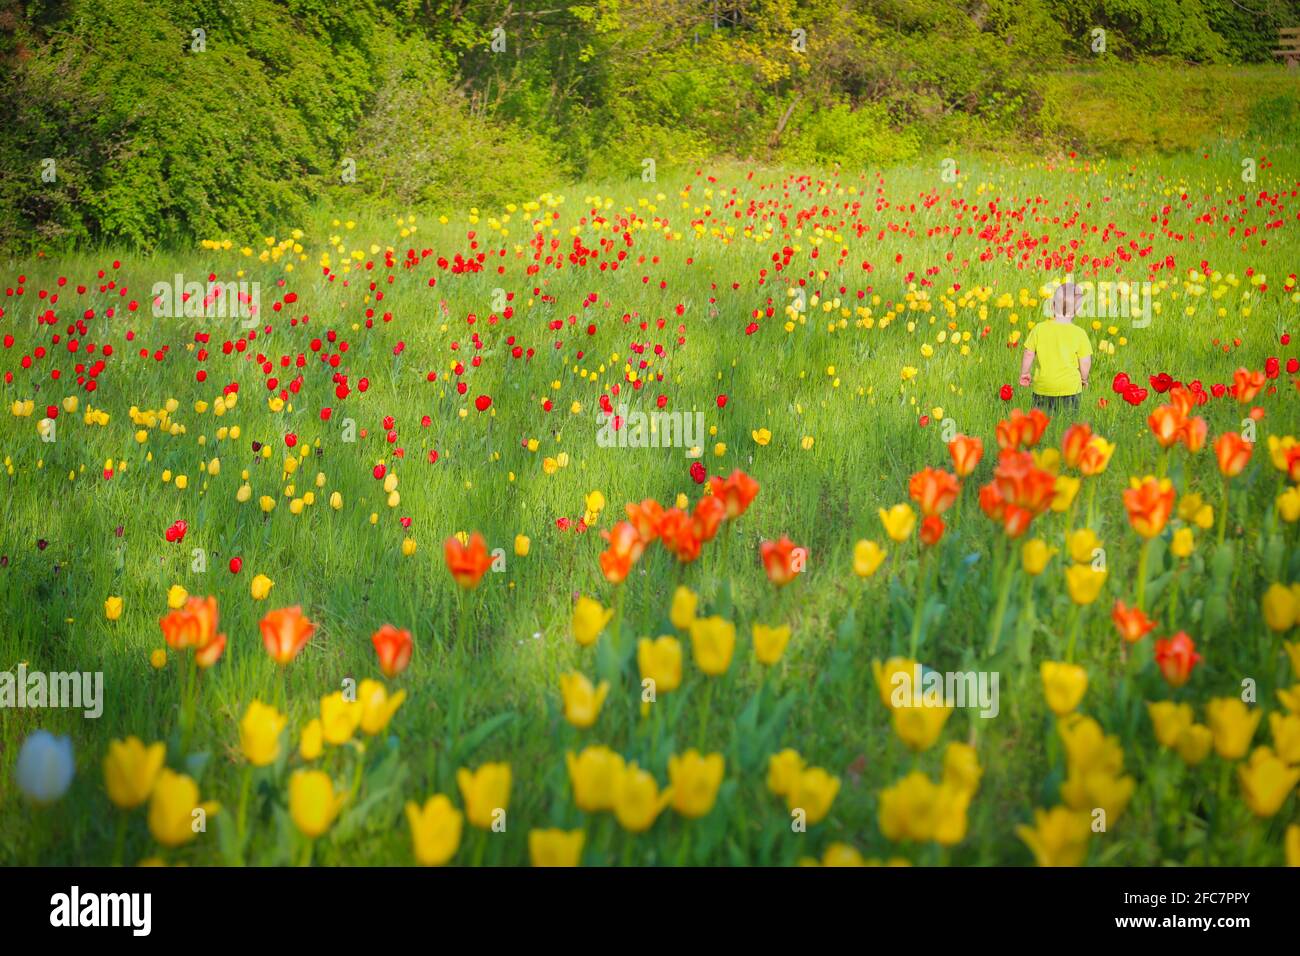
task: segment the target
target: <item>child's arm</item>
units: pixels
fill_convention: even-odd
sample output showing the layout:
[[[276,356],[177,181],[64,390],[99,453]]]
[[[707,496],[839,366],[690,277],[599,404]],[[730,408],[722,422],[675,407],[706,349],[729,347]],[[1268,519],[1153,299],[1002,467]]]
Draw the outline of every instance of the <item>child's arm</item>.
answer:
[[[1086,388],[1088,385],[1092,360],[1092,354],[1080,356],[1079,363],[1080,372],[1083,387]]]
[[[1030,386],[1032,381],[1031,372],[1036,355],[1035,352],[1025,349],[1023,353],[1019,383],[1021,386],[1026,387]],[[1086,381],[1086,372],[1084,375]]]

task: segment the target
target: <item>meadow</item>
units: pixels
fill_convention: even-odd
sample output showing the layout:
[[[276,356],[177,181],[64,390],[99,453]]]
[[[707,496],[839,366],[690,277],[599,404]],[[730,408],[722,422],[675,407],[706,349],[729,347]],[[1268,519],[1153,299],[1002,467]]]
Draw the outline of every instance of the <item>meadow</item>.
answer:
[[[1300,860],[1300,550],[1297,243],[1300,149],[1226,145],[1166,158],[941,162],[837,174],[732,163],[528,196],[501,208],[388,217],[333,209],[271,236],[210,236],[196,248],[144,256],[101,250],[7,262],[0,277],[3,500],[0,515],[0,669],[103,673],[104,712],[11,706],[0,718],[0,861],[9,864],[894,864],[1296,865]],[[1080,317],[1096,354],[1079,412],[1037,417],[1018,378],[1021,345],[1055,282],[1129,282],[1149,296],[1149,312]],[[892,674],[997,674],[998,711],[891,701]],[[201,316],[154,299],[179,274],[183,283],[247,283],[256,316]],[[697,447],[629,447],[600,439],[653,411],[703,425]]]

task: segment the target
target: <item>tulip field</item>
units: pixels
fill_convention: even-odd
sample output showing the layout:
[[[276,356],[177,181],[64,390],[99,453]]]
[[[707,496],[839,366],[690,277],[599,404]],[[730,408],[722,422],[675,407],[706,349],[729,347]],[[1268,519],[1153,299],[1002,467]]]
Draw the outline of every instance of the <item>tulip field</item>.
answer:
[[[502,207],[381,215],[358,208],[148,255],[104,249],[0,261],[0,863],[28,865],[1300,865],[1300,147],[1224,145],[1192,154],[1124,161],[1061,153],[1034,161],[967,160],[832,172],[729,163],[523,196]],[[1079,408],[1046,414],[1019,383],[1021,344],[1063,281],[1103,290],[1076,319],[1095,355]]]

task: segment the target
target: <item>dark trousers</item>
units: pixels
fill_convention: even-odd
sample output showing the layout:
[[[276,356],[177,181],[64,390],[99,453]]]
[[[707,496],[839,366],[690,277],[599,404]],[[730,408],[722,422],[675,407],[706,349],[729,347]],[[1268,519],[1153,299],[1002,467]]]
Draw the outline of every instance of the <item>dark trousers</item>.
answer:
[[[1050,414],[1056,414],[1061,411],[1076,412],[1079,406],[1080,394],[1061,396],[1047,396],[1034,393],[1032,399],[1033,407],[1046,410]]]

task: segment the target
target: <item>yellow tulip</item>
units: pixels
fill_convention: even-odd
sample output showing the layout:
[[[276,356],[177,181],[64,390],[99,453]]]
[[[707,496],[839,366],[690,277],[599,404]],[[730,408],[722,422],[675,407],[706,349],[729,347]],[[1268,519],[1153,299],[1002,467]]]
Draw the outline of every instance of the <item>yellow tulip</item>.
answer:
[[[902,682],[903,678],[898,675],[905,675],[907,681],[915,681],[920,673],[917,662],[908,658],[892,657],[882,665],[877,659],[872,661],[872,670],[882,704],[888,709],[893,709],[893,696],[896,689]]]
[[[867,865],[860,852],[850,845],[839,842],[835,842],[828,846],[822,858],[821,865],[827,867],[861,867]]]
[[[1043,685],[1045,699],[1050,709],[1059,717],[1073,712],[1081,700],[1088,686],[1087,672],[1081,666],[1062,662],[1043,661],[1040,666],[1040,674]]]
[[[1176,745],[1176,749],[1181,759],[1189,766],[1195,766],[1201,763],[1208,755],[1213,743],[1213,735],[1208,727],[1198,724],[1194,724],[1184,730],[1180,736]]]
[[[1087,772],[1071,770],[1061,787],[1061,798],[1071,809],[1085,811],[1104,809],[1107,828],[1113,825],[1122,815],[1132,797],[1137,782],[1130,776],[1120,777],[1104,771]]]
[[[442,866],[454,857],[459,847],[463,824],[463,816],[445,795],[438,794],[429,798],[422,808],[415,801],[408,801],[405,805],[405,812],[411,833],[413,853],[417,862],[424,866]]]
[[[620,755],[604,746],[588,746],[577,756],[571,751],[566,754],[566,763],[575,803],[584,812],[592,813],[613,809],[618,780],[625,768],[624,760]]]
[[[299,748],[299,754],[305,761],[313,761],[319,758],[323,750],[323,730],[321,720],[314,717],[304,728],[301,734]]]
[[[670,755],[668,766],[673,809],[680,815],[690,818],[701,818],[711,811],[715,803],[725,770],[724,758],[719,752],[704,756],[693,748],[680,755]]]
[[[108,621],[117,621],[121,616],[123,609],[123,601],[121,597],[117,596],[110,596],[105,600],[104,605],[105,616]]]
[[[904,706],[893,708],[892,715],[892,723],[896,734],[914,752],[923,752],[929,749],[936,741],[952,711],[949,706]]]
[[[1194,534],[1190,528],[1184,527],[1178,529],[1173,535],[1170,548],[1172,554],[1179,559],[1185,559],[1191,556],[1195,547]]]
[[[1095,551],[1101,543],[1094,531],[1088,528],[1083,528],[1073,531],[1068,538],[1068,549],[1073,562],[1080,564],[1091,564]]]
[[[855,545],[853,555],[853,573],[863,578],[871,577],[885,560],[886,553],[876,542],[866,539],[861,539]]]
[[[103,764],[106,790],[111,801],[120,809],[131,810],[143,804],[151,794],[165,758],[165,744],[158,742],[146,747],[137,737],[130,736],[123,740],[111,740]]]
[[[1279,516],[1288,524],[1297,522],[1300,518],[1300,487],[1290,486],[1276,498],[1276,509]]]
[[[1054,496],[1050,504],[1050,509],[1057,513],[1064,513],[1069,510],[1081,486],[1081,479],[1061,474],[1056,477],[1054,487]]]
[[[516,556],[522,558],[528,556],[531,546],[531,541],[529,537],[522,534],[517,534],[514,540],[514,551]]]
[[[239,725],[240,745],[241,751],[250,764],[257,767],[268,766],[278,758],[280,747],[279,739],[288,719],[274,707],[266,705],[255,699],[250,703]]]
[[[188,592],[184,587],[178,584],[174,584],[168,589],[167,598],[168,607],[174,610],[182,608],[185,604],[188,597]]]
[[[906,503],[901,503],[893,506],[889,509],[880,508],[878,514],[883,527],[890,539],[896,542],[906,541],[912,534],[916,521],[916,515],[912,508]]]
[[[190,776],[173,772],[165,767],[160,770],[151,794],[148,816],[148,827],[155,840],[165,847],[173,848],[181,846],[191,841],[206,828],[206,818],[218,812],[220,806],[215,802],[200,802],[198,785]]]
[[[1216,753],[1224,760],[1237,760],[1245,756],[1262,714],[1259,710],[1252,711],[1238,697],[1212,699],[1206,706],[1207,722],[1212,733]]]
[[[752,634],[755,653],[756,657],[761,664],[768,665],[776,664],[782,656],[789,640],[791,633],[791,628],[787,625],[773,627],[756,623],[752,627]]]
[[[399,690],[390,696],[382,683],[372,679],[364,679],[358,687],[358,702],[361,706],[360,726],[365,735],[374,736],[382,732],[388,725],[392,717],[404,701],[406,695],[405,690]]]
[[[348,742],[355,732],[361,720],[364,708],[359,701],[346,699],[342,690],[320,699],[320,719],[322,735],[325,741],[334,746],[339,746]]]
[[[1049,811],[1034,809],[1035,823],[1033,827],[1021,825],[1016,828],[1017,835],[1032,850],[1038,866],[1080,866],[1086,858],[1088,841],[1091,834],[1090,816],[1087,812],[1073,811],[1063,806],[1058,806]]]
[[[1274,742],[1274,748],[1279,758],[1289,765],[1300,765],[1300,715],[1291,714],[1285,715],[1274,712],[1269,715],[1270,733]]]
[[[673,798],[671,788],[660,793],[657,782],[651,774],[632,763],[627,765],[616,781],[614,789],[614,814],[620,825],[626,830],[634,833],[643,832],[651,827],[658,816]]]
[[[292,821],[301,833],[311,839],[318,838],[328,831],[345,802],[344,795],[336,793],[333,782],[326,772],[316,770],[298,770],[292,774],[289,784],[289,810]]]
[[[1283,642],[1283,646],[1289,657],[1292,670],[1297,677],[1300,677],[1300,640],[1290,642]]]
[[[1056,552],[1055,548],[1049,547],[1043,539],[1035,538],[1027,541],[1022,545],[1021,554],[1021,560],[1022,566],[1026,573],[1036,576],[1042,573],[1047,563]]]
[[[531,864],[536,867],[575,867],[580,865],[583,847],[585,842],[585,832],[580,829],[568,831],[557,828],[530,830],[528,840],[529,852]]]
[[[511,770],[509,764],[503,763],[487,763],[472,771],[462,768],[457,771],[457,781],[466,810],[466,814],[471,824],[482,829],[490,829],[497,818],[498,812],[503,814],[508,807],[511,785]]]
[[[1262,613],[1266,624],[1274,632],[1283,633],[1289,630],[1295,625],[1300,609],[1300,603],[1294,590],[1278,583],[1273,583],[1265,592],[1261,604]]]
[[[250,589],[253,600],[264,600],[269,594],[274,582],[263,574],[258,574],[252,579]]]
[[[1267,818],[1275,815],[1300,781],[1300,767],[1291,768],[1269,748],[1261,746],[1253,751],[1249,761],[1238,765],[1237,774],[1244,802],[1256,817]]]
[[[670,619],[674,627],[687,632],[695,619],[698,606],[698,596],[690,589],[683,585],[679,585],[674,592],[670,613]]]
[[[1285,859],[1287,867],[1300,867],[1300,824],[1290,824],[1285,831]]]
[[[786,796],[787,809],[792,812],[798,809],[803,811],[807,824],[812,825],[818,823],[828,814],[840,787],[840,780],[818,766],[803,770],[796,778]]]
[[[954,741],[949,743],[945,750],[943,764],[943,783],[956,789],[972,795],[978,790],[983,771],[978,760],[978,756],[974,747],[964,743]]]
[[[583,595],[577,600],[572,617],[572,630],[575,638],[582,647],[593,645],[613,615],[613,611],[605,609],[600,603]]]
[[[775,796],[786,796],[797,784],[800,776],[805,768],[804,758],[796,751],[789,747],[769,757],[766,783],[769,790]]]
[[[712,617],[694,620],[691,624],[690,629],[694,660],[702,672],[710,676],[719,676],[725,673],[729,667],[734,652],[735,638],[735,625],[718,616]]]
[[[1147,709],[1153,725],[1156,738],[1162,747],[1171,748],[1176,747],[1184,731],[1191,727],[1194,721],[1191,704],[1163,701],[1161,702],[1148,702]]]
[[[1080,605],[1087,605],[1093,603],[1097,598],[1109,572],[1103,570],[1097,571],[1089,564],[1073,564],[1066,570],[1067,590],[1073,602]]]
[[[574,672],[561,675],[560,679],[565,718],[572,726],[582,729],[590,728],[595,722],[609,690],[608,681],[602,681],[598,687],[593,687],[591,682],[584,674]]]
[[[643,638],[638,641],[637,661],[641,679],[653,681],[655,693],[669,693],[679,688],[682,680],[682,646],[676,638],[669,636],[662,636],[656,639]]]

